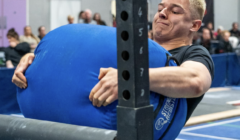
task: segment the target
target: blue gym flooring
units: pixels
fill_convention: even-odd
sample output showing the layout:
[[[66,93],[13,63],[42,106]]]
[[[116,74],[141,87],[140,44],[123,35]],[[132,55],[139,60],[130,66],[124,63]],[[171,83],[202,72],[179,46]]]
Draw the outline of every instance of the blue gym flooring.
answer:
[[[176,140],[240,140],[240,117],[234,117],[236,118],[227,119],[219,121],[211,122],[193,126],[188,127],[184,127],[180,134]]]

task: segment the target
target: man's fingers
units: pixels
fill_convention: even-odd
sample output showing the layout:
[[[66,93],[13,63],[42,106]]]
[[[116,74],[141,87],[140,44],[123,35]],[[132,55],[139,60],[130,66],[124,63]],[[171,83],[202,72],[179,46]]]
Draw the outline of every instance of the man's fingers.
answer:
[[[25,76],[24,77],[23,73],[17,72],[16,73],[17,78],[18,78],[23,82],[26,84],[27,84],[27,80]]]
[[[29,65],[32,64],[33,60],[34,60],[35,56],[31,55],[30,57],[29,55],[29,62],[28,60]]]
[[[99,82],[98,85],[97,83],[91,91],[89,97],[89,99],[92,103],[93,101],[93,97],[98,90],[99,90],[101,86]]]
[[[98,79],[102,79],[107,73],[109,70],[108,68],[101,68],[100,71]]]
[[[94,106],[97,106],[99,101],[100,100],[98,100],[101,95],[106,91],[105,89],[101,87],[98,91],[94,94],[92,103],[93,103]]]
[[[24,82],[20,81],[22,80],[20,79],[16,76],[14,74],[14,77],[12,81],[14,84],[20,88],[26,88],[27,86]]]
[[[116,100],[117,100],[117,96],[116,96],[113,94],[108,98],[107,99],[103,104],[103,106],[106,106],[110,104]]]
[[[106,100],[110,95],[111,94],[111,90],[107,90],[106,92],[101,95],[98,99],[98,103],[97,106],[100,107],[101,107]]]

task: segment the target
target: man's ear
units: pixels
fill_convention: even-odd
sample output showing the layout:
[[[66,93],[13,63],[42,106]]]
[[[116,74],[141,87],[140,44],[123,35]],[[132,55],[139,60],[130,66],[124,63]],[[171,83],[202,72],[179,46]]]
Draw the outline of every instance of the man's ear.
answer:
[[[195,20],[192,22],[192,26],[190,30],[193,32],[197,32],[200,28],[202,24],[202,21],[200,20]]]

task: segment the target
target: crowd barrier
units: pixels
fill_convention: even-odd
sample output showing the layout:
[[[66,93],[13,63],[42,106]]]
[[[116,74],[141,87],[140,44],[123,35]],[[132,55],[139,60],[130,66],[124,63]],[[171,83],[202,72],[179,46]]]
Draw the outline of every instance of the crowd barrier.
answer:
[[[227,54],[222,54],[212,55],[213,60],[215,65],[215,73],[212,85],[211,87],[215,87],[234,86],[240,86],[240,57],[238,56],[234,53],[225,53]],[[16,86],[11,82],[12,76],[14,72],[14,69],[12,69],[0,68],[0,114],[14,114],[19,113],[21,112],[18,105],[17,101],[16,92]]]
[[[233,86],[240,86],[240,56],[236,56],[238,55],[234,53],[227,53],[223,54],[220,54],[212,55],[212,58],[214,62],[215,68],[215,73],[211,88],[212,87],[216,87]]]
[[[21,113],[21,112],[18,105],[17,101],[16,92],[16,87],[11,81],[14,71],[14,69],[12,69],[0,68],[0,114],[12,114]]]

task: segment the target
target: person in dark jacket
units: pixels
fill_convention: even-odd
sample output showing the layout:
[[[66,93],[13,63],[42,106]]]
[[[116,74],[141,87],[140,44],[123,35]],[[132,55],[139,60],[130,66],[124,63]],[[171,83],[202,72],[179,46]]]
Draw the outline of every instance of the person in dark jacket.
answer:
[[[220,40],[219,45],[219,47],[216,51],[216,53],[224,53],[233,52],[233,48],[229,40],[229,38],[231,34],[229,31],[223,31],[222,34],[222,40]]]
[[[6,57],[6,67],[8,68],[12,68],[17,66],[21,58],[21,57],[30,52],[30,46],[29,44],[25,42],[21,43],[19,41],[19,36],[17,32],[16,32],[14,28],[13,28],[8,31],[7,36],[9,43],[10,46],[9,47],[5,49]]]

